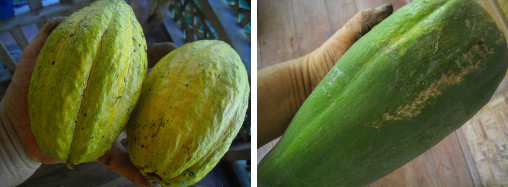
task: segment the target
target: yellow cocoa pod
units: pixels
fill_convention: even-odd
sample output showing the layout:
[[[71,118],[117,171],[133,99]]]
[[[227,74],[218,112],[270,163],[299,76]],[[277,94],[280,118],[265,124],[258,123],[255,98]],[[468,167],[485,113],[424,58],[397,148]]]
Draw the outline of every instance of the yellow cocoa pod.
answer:
[[[143,32],[130,6],[122,0],[99,0],[71,15],[52,32],[45,43],[37,59],[31,79],[28,100],[32,131],[40,148],[51,157],[74,165],[95,160],[111,148],[112,144],[124,127],[138,99],[146,71],[147,58],[146,53],[146,43]]]
[[[218,162],[227,151],[232,141],[237,134],[244,120],[248,104],[249,86],[247,72],[238,55],[229,45],[221,41],[203,40],[187,44],[173,51],[161,59],[150,72],[143,86],[140,98],[137,107],[128,123],[127,132],[129,154],[132,162],[146,176],[164,186],[185,186],[193,184],[205,176]]]

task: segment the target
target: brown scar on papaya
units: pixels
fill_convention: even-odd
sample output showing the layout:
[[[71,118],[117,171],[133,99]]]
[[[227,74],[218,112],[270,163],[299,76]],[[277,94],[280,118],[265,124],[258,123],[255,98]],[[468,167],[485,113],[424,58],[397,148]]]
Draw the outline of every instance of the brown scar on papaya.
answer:
[[[442,75],[441,78],[433,82],[429,85],[427,89],[419,93],[416,98],[411,102],[404,105],[399,106],[395,112],[391,114],[387,113],[383,114],[383,120],[387,121],[390,120],[395,120],[410,119],[419,115],[426,104],[428,104],[430,99],[434,97],[438,96],[442,94],[442,89],[460,83],[463,77],[479,69],[479,65],[487,59],[485,53],[490,53],[494,50],[483,44],[483,39],[480,39],[479,42],[471,47],[468,52],[462,55],[462,60],[455,61],[456,65],[461,71],[457,73],[451,73],[448,75]],[[473,62],[474,55],[480,55],[479,59]],[[379,128],[379,123],[378,125],[374,124],[374,127]],[[467,62],[466,66],[462,65]]]
[[[439,41],[440,35],[438,35],[436,41],[435,47],[435,51],[432,53],[435,54],[437,52],[438,48]]]

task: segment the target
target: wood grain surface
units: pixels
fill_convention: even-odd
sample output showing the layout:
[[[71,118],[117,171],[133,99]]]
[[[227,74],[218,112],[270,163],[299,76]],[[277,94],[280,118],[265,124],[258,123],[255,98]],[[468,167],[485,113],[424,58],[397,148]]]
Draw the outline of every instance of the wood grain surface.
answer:
[[[508,186],[508,75],[503,81],[490,102],[476,115],[461,128],[451,134],[438,144],[412,161],[369,186]],[[304,55],[320,46],[323,42],[346,23],[357,11],[378,6],[388,2],[392,4],[395,10],[414,0],[320,0],[316,1],[294,0],[258,0],[258,69],[293,59]],[[258,149],[258,163],[276,143],[278,139]]]

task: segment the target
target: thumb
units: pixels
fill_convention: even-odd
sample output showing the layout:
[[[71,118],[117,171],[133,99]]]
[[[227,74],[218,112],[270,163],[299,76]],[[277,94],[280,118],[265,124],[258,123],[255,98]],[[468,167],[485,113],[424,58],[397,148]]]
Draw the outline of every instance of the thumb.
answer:
[[[391,14],[393,10],[392,4],[387,3],[379,7],[363,10],[359,12],[352,18],[340,29],[329,38],[324,44],[314,51],[310,53],[307,57],[309,64],[306,65],[309,69],[311,80],[311,89],[315,88],[328,72],[342,56],[353,44],[355,42],[372,28]]]
[[[354,18],[352,19],[358,19],[358,21],[362,24],[356,24],[361,28],[354,28],[357,32],[359,35],[358,39],[359,38],[365,34],[376,25],[382,21],[387,17],[393,12],[393,8],[391,4],[389,2],[378,7],[369,9],[363,10],[356,14]]]
[[[320,47],[331,59],[334,65],[339,59],[347,50],[351,46],[360,38],[369,31],[375,26],[382,21],[387,17],[393,12],[393,8],[391,4],[387,3],[376,8],[373,8],[362,10],[356,14],[339,30]]]
[[[140,172],[138,168],[131,163],[128,153],[122,145],[121,140],[125,139],[125,129],[119,136],[114,144],[112,149],[107,151],[104,155],[99,158],[98,161],[122,176],[136,184],[142,186],[149,186],[148,182],[144,176]]]
[[[150,45],[147,50],[148,64],[148,68],[150,68],[154,66],[161,58],[168,54],[172,51],[178,48],[179,47],[175,44],[171,42],[164,42],[162,43],[155,43]]]

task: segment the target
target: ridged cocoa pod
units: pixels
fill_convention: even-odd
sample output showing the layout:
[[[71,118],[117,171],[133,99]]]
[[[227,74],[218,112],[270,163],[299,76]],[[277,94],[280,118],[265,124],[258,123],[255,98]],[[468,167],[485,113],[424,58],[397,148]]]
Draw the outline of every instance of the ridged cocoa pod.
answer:
[[[148,178],[159,183],[164,186],[185,186],[193,184],[205,176],[218,162],[227,151],[232,141],[237,134],[244,120],[248,104],[249,86],[247,72],[238,55],[228,44],[220,41],[207,40],[194,42],[183,46],[173,51],[161,59],[150,72],[143,86],[138,104],[128,124],[127,131],[129,154],[132,162]]]
[[[40,148],[51,157],[74,165],[95,160],[111,148],[112,144],[126,124],[130,114],[134,108],[139,96],[142,83],[146,73],[147,58],[146,53],[146,43],[143,32],[130,6],[121,0],[100,0],[71,15],[52,32],[45,43],[38,57],[30,83],[28,100],[32,131]]]

